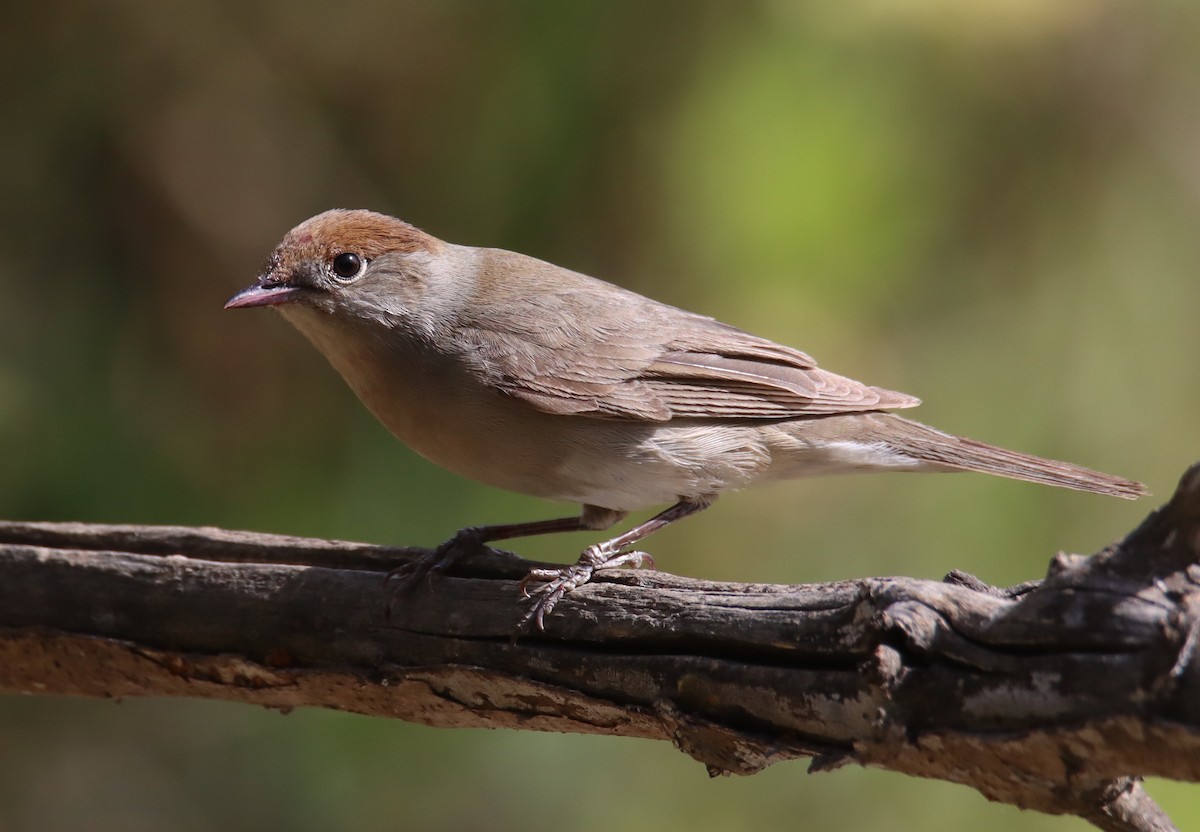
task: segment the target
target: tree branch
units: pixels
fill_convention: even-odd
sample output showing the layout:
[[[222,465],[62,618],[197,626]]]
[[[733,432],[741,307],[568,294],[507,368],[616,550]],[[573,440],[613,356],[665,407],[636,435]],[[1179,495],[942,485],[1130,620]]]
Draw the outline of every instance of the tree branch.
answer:
[[[1175,827],[1141,788],[1141,775],[1200,782],[1200,463],[1187,471],[1175,496],[1122,541],[1091,558],[1059,555],[1045,579],[1003,591],[956,572],[942,582],[883,577],[801,587],[715,583],[650,572],[609,572],[566,598],[547,621],[547,632],[513,635],[522,612],[515,583],[533,565],[508,554],[484,551],[398,600],[387,620],[385,571],[424,551],[196,528],[0,523],[0,691],[109,697],[185,696],[234,700],[277,708],[326,707],[447,727],[482,726],[664,738],[717,773],[750,774],[780,760],[810,756],[814,772],[854,763],[966,784],[994,800],[1044,812],[1079,815],[1104,830],[1169,830]]]

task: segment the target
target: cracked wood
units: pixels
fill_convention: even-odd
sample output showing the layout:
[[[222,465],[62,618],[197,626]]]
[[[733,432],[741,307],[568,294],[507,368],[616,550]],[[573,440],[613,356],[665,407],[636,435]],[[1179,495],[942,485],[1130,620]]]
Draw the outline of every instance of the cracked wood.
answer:
[[[387,619],[386,570],[421,551],[196,528],[0,523],[0,691],[95,696],[185,696],[228,699],[283,709],[315,705],[448,727],[481,726],[611,734],[666,739],[716,773],[752,773],[781,760],[810,756],[817,771],[853,762],[962,783],[1002,802],[1047,812],[1076,814],[1112,831],[1174,828],[1140,788],[1146,774],[1200,782],[1200,467],[1193,466],[1173,498],[1124,540],[1093,557],[1058,556],[1045,579],[1002,591],[955,572],[942,582],[880,577],[801,587],[715,583],[655,573],[613,572],[568,597],[547,621],[547,632],[512,637],[522,612],[515,585],[531,564],[504,553],[482,552],[400,599]]]

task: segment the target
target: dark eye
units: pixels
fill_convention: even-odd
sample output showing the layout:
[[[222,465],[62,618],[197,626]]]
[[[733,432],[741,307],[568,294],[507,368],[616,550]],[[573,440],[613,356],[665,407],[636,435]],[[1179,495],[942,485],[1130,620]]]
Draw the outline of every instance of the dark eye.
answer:
[[[358,275],[362,270],[364,263],[363,259],[359,254],[348,252],[344,252],[335,256],[332,261],[332,269],[335,275],[343,279],[349,279]]]

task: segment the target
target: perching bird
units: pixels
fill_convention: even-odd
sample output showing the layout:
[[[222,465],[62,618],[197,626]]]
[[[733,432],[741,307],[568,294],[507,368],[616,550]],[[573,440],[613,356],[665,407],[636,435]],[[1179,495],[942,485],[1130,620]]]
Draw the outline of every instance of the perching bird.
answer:
[[[824,370],[802,352],[599,280],[517,253],[449,244],[395,218],[367,211],[331,210],[305,221],[282,238],[257,282],[230,298],[225,307],[275,306],[327,358],[372,413],[399,439],[435,463],[477,481],[529,495],[583,504],[579,516],[530,523],[464,528],[407,577],[411,580],[432,568],[445,568],[471,544],[560,531],[608,529],[631,511],[670,503],[666,510],[623,534],[586,548],[576,563],[560,570],[533,570],[525,581],[541,582],[524,620],[542,621],[562,597],[603,568],[650,560],[630,547],[658,529],[707,507],[721,493],[755,484],[834,473],[878,471],[973,471],[1131,499],[1148,493],[1138,482],[961,438],[886,412],[920,404],[917,398],[861,383]]]

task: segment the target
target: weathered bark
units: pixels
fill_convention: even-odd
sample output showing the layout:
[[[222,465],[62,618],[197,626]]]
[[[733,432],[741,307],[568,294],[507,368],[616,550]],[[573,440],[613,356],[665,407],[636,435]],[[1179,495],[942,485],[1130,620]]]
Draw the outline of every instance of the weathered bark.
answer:
[[[502,553],[482,552],[398,599],[387,619],[385,571],[422,551],[194,528],[0,523],[0,691],[95,696],[186,696],[228,699],[279,708],[320,706],[450,727],[471,725],[665,738],[718,773],[750,774],[780,760],[811,756],[814,771],[854,763],[964,783],[992,799],[1039,811],[1080,815],[1105,830],[1167,830],[1175,828],[1140,787],[1142,775],[1200,782],[1200,475],[1200,464],[1186,474],[1176,495],[1123,541],[1090,558],[1058,556],[1045,579],[1002,591],[955,572],[941,583],[904,578],[876,578],[806,586],[726,584],[686,579],[655,572],[611,572],[568,597],[547,620],[547,631],[514,633],[522,612],[515,585],[531,564]]]

